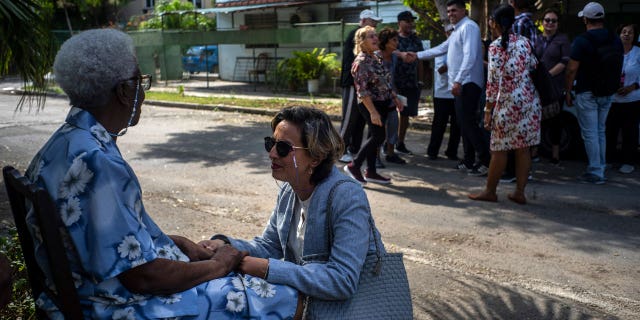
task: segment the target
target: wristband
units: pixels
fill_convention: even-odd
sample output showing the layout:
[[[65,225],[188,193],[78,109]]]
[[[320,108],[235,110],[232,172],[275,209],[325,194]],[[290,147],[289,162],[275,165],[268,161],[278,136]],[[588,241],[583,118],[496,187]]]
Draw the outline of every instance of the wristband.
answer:
[[[209,239],[212,240],[221,240],[226,244],[230,244],[230,242],[227,236],[220,234],[216,234]]]
[[[267,279],[269,272],[269,264],[268,262],[267,267],[265,271],[263,279],[266,280],[267,280]]]

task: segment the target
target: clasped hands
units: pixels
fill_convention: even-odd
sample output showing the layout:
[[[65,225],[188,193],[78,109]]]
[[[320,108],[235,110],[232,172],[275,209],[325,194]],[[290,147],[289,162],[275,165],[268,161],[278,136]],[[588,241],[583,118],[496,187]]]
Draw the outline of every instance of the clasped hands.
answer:
[[[396,50],[395,52],[398,57],[404,62],[407,63],[411,63],[417,60],[417,53],[408,51],[409,52],[403,52]]]
[[[188,256],[191,262],[207,260],[216,260],[229,272],[237,270],[243,259],[248,256],[248,252],[244,251],[240,251],[220,240],[206,240],[209,241],[216,241],[216,246],[211,245],[207,246],[201,245],[181,236],[171,235],[170,237],[183,253]],[[217,242],[221,242],[220,246]]]
[[[248,252],[244,251],[239,251],[230,245],[219,239],[214,240],[204,240],[199,242],[198,245],[201,249],[207,252],[212,252],[215,257],[220,251],[227,251],[231,249],[242,254],[232,270],[236,271],[243,274],[247,274],[261,278],[266,278],[266,273],[268,269],[269,260],[267,259],[252,257],[248,255]]]

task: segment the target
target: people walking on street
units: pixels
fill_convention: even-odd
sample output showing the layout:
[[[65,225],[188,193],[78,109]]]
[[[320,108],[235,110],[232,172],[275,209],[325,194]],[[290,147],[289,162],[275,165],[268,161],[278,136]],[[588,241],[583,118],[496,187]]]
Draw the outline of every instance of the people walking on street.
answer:
[[[434,85],[433,98],[434,112],[431,130],[430,141],[427,148],[427,157],[432,160],[438,159],[439,152],[448,124],[449,126],[449,137],[446,151],[445,152],[446,157],[451,160],[458,160],[458,149],[461,137],[459,128],[455,112],[454,96],[450,92],[448,81],[447,72],[446,56],[441,55],[434,58]],[[453,29],[453,25],[447,24],[444,28],[448,39]]]
[[[525,37],[513,33],[511,28],[514,21],[514,8],[508,5],[500,5],[492,13],[488,21],[493,36],[498,38],[492,42],[489,48],[489,56],[488,77],[486,93],[487,100],[484,112],[484,124],[486,129],[491,131],[491,149],[492,155],[485,190],[478,194],[470,194],[468,198],[475,200],[495,202],[497,198],[496,189],[507,162],[507,151],[515,150],[516,162],[516,190],[508,195],[509,199],[519,204],[526,204],[525,189],[531,162],[530,147],[540,142],[540,124],[541,110],[538,96],[535,91],[530,71],[535,69],[537,62],[530,43]]]
[[[398,124],[399,118],[398,113],[402,111],[403,106],[397,110],[395,104],[391,104],[385,125],[386,127],[386,139],[383,148],[385,154],[385,161],[398,164],[404,164],[407,162],[399,156],[395,151],[395,146],[398,140]],[[392,28],[387,27],[381,30],[378,34],[380,53],[382,57],[382,61],[385,68],[390,74],[392,79],[391,82],[393,87],[393,71],[398,62],[399,58],[397,54],[393,54],[396,52],[398,44],[398,32]]]
[[[394,83],[398,93],[407,98],[407,103],[400,115],[399,120],[398,141],[396,145],[396,151],[405,154],[414,154],[406,147],[405,140],[410,123],[410,118],[417,116],[421,90],[421,85],[419,79],[421,72],[421,63],[418,61],[406,62],[402,61],[397,64],[394,71]],[[415,32],[415,18],[410,11],[403,11],[398,14],[397,19],[399,36],[398,39],[398,50],[402,52],[416,52],[424,50],[422,43]]]
[[[586,26],[586,32],[577,36],[573,41],[569,61],[566,68],[565,85],[565,99],[568,106],[572,106],[575,102],[578,120],[588,160],[588,165],[584,173],[578,177],[579,181],[585,183],[602,184],[606,182],[605,174],[606,162],[606,141],[605,132],[607,115],[611,106],[612,97],[619,87],[623,61],[623,47],[619,37],[604,27],[605,11],[601,4],[594,2],[589,2],[578,14]],[[575,100],[572,95],[575,89]]]
[[[629,174],[635,170],[635,165],[638,161],[637,151],[638,147],[638,143],[640,114],[640,48],[636,44],[639,29],[637,24],[624,24],[617,30],[624,48],[624,56],[622,73],[620,81],[620,86],[613,98],[613,102],[607,118],[606,126],[607,148],[607,158],[608,162],[618,161],[621,165],[617,170],[622,173]],[[618,155],[617,145],[619,132],[622,136],[622,144],[621,151]]]
[[[341,81],[342,93],[342,120],[340,133],[345,143],[345,153],[340,159],[341,162],[349,163],[353,160],[353,156],[357,153],[360,148],[363,138],[363,132],[366,123],[358,110],[356,93],[354,85],[354,80],[351,74],[351,66],[355,58],[354,49],[354,39],[355,33],[360,27],[369,26],[375,27],[384,20],[377,16],[372,10],[366,9],[360,13],[359,27],[351,31],[346,38],[343,46],[342,55]]]
[[[479,102],[484,86],[484,70],[483,55],[480,29],[476,23],[466,15],[465,0],[449,0],[447,4],[447,12],[450,23],[454,26],[454,30],[448,39],[436,47],[417,53],[419,59],[429,59],[433,57],[446,54],[447,58],[449,88],[454,98],[455,109],[463,140],[464,154],[463,167],[468,169],[468,175],[482,176],[487,174],[490,157],[488,140],[484,130],[479,125],[480,121]],[[478,158],[476,163],[476,153]]]
[[[569,60],[570,46],[570,42],[567,35],[558,31],[560,20],[559,12],[555,9],[548,9],[544,11],[542,20],[543,32],[541,36],[537,37],[537,41],[534,49],[539,62],[543,64],[552,77],[553,84],[558,88],[558,92],[562,92],[564,85],[565,68]],[[561,113],[558,114],[542,121],[542,126],[548,130],[551,144],[551,158],[550,162],[554,165],[559,165],[560,161],[560,143],[563,125]],[[561,107],[564,103],[564,96],[561,96],[559,103]]]
[[[367,122],[369,130],[367,138],[352,162],[344,167],[346,173],[361,183],[371,182],[383,184],[389,184],[391,179],[378,174],[376,168],[376,155],[385,138],[385,123],[387,115],[393,102],[397,108],[401,108],[401,104],[398,100],[391,84],[391,75],[383,66],[381,58],[375,52],[379,50],[377,33],[374,28],[369,26],[358,29],[355,38],[356,44],[355,49],[356,57],[351,69],[359,101],[358,108]],[[366,160],[367,167],[363,176],[360,168]]]

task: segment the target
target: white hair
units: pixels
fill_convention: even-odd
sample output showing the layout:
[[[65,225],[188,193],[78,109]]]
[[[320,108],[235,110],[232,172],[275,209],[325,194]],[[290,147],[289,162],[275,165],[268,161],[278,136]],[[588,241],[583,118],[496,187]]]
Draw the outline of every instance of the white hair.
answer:
[[[132,78],[138,67],[133,42],[130,36],[120,31],[113,29],[94,29],[85,31],[65,41],[58,52],[53,66],[56,81],[69,98],[72,106],[88,109],[91,108],[104,107],[108,102],[116,85],[120,82]]]

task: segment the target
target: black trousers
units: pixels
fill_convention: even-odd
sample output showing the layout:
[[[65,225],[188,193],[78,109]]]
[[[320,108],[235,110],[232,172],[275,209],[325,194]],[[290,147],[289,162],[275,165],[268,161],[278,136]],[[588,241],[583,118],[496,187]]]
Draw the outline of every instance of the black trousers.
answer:
[[[364,128],[366,123],[358,108],[355,86],[344,87],[342,93],[342,121],[340,134],[345,144],[345,149],[355,155],[360,149],[362,143]]]
[[[479,100],[481,95],[481,88],[476,84],[471,82],[463,85],[461,95],[454,98],[456,113],[463,141],[464,153],[464,163],[470,168],[476,164],[475,157],[477,153],[478,163],[488,167],[490,159],[488,132],[481,127],[482,115],[481,105]]]
[[[635,164],[638,160],[637,155],[640,114],[640,101],[625,103],[612,103],[606,122],[606,157],[608,163],[614,161],[624,164]],[[622,147],[620,152],[618,152],[617,145],[619,133],[622,135]]]
[[[367,172],[376,172],[376,161],[377,151],[386,139],[385,128],[384,124],[386,121],[387,115],[390,109],[389,106],[391,102],[390,100],[385,100],[383,101],[374,101],[374,105],[381,118],[383,125],[379,126],[372,123],[369,111],[366,108],[363,103],[358,104],[358,108],[362,116],[367,122],[369,130],[367,137],[354,159],[353,162],[356,168],[360,168],[366,159],[367,165]]]
[[[433,98],[434,108],[434,113],[430,141],[427,150],[427,155],[432,156],[437,156],[439,152],[447,126],[447,124],[450,124],[450,128],[448,144],[445,155],[452,158],[457,158],[457,152],[461,137],[460,130],[457,121],[455,109],[454,99],[440,98]]]

